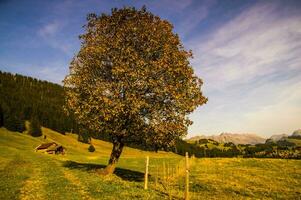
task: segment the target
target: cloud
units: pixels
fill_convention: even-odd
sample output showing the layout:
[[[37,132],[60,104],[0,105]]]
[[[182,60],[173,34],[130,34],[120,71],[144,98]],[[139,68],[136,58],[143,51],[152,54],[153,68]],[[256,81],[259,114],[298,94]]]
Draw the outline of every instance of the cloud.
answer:
[[[176,13],[175,17],[179,19],[178,23],[177,21],[176,31],[181,37],[185,38],[195,31],[195,30],[202,21],[206,20],[210,12],[210,9],[216,4],[216,0],[207,0],[205,1],[200,1],[202,2],[197,1],[191,2],[180,10],[181,12]]]
[[[56,36],[54,35],[62,28],[61,24],[57,21],[55,21],[50,23],[49,23],[45,25],[38,30],[38,34],[42,37],[44,38]]]
[[[175,32],[179,34],[182,38],[186,37],[204,20],[208,17],[210,9],[216,4],[216,0],[205,0],[203,1],[185,0],[174,1],[170,0],[163,0],[159,1],[145,1],[146,5],[151,8],[154,13],[161,13],[160,17],[166,18],[174,24],[175,24]]]
[[[209,37],[195,38],[189,42],[194,52],[196,58],[193,62],[193,66],[201,66],[195,69],[197,74],[205,80],[204,90],[209,99],[208,105],[192,115],[195,123],[190,130],[191,134],[204,130],[208,133],[218,133],[214,131],[254,131],[267,135],[279,132],[289,131],[292,127],[296,127],[301,120],[301,106],[299,102],[301,94],[293,91],[301,90],[301,16],[296,12],[296,8],[290,7],[283,8],[279,3],[258,3],[247,9],[228,22],[212,32]],[[287,97],[291,101],[286,101]]]
[[[75,49],[74,43],[70,42],[71,39],[66,37],[65,33],[66,31],[66,21],[59,21],[61,22],[54,20],[56,21],[49,22],[45,24],[39,29],[37,31],[38,36],[48,45],[53,48],[61,51],[64,53],[69,56],[73,54],[74,52],[74,47]]]
[[[301,76],[295,76],[297,77],[285,81],[277,82],[267,82],[248,91],[243,87],[236,89],[227,90],[222,93],[212,94],[208,104],[198,109],[191,117],[195,123],[193,125],[190,130],[190,135],[199,134],[217,134],[223,132],[248,133],[256,133],[261,135],[267,137],[273,134],[285,133],[289,134],[294,130],[299,129],[301,125],[301,108],[300,104],[301,100]],[[244,92],[239,92],[241,90]]]
[[[193,9],[188,12],[184,12],[186,16],[179,22],[178,27],[180,34],[184,36],[188,34],[194,29],[195,29],[200,22],[207,18],[208,14],[209,14],[209,10],[212,4],[212,3],[204,4]]]
[[[219,81],[224,86],[228,86],[232,84],[247,82],[258,76],[263,76],[277,72],[281,72],[284,68],[282,64],[288,64],[289,70],[298,69],[300,61],[299,56],[301,52],[301,16],[278,17],[275,13],[276,11],[276,5],[267,5],[257,5],[246,11],[219,29],[206,41],[200,41],[198,46],[194,48],[197,60],[194,62],[200,63],[204,66],[202,70],[209,80]],[[216,85],[219,89],[222,86],[216,83]]]
[[[176,1],[168,0],[162,0],[158,1],[153,1],[147,2],[150,6],[157,10],[165,10],[165,12],[174,12],[179,13],[184,9],[186,8],[193,3],[193,0],[180,0]]]

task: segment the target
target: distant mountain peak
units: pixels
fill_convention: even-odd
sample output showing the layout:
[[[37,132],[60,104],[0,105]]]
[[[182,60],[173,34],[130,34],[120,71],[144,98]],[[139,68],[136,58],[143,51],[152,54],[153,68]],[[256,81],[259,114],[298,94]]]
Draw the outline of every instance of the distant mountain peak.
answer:
[[[279,134],[273,135],[268,139],[271,140],[275,142],[279,141],[280,140],[286,139],[288,136],[289,135],[282,133],[284,134]]]
[[[210,139],[215,140],[215,141],[224,143],[231,142],[235,144],[252,144],[265,143],[266,139],[259,136],[255,134],[251,133],[241,133],[243,134],[237,133],[231,133],[223,132],[219,135],[203,136],[205,135],[203,135],[191,137],[189,140],[191,141],[195,141],[201,139]]]
[[[301,136],[301,129],[299,129],[295,131],[292,133],[292,136]]]

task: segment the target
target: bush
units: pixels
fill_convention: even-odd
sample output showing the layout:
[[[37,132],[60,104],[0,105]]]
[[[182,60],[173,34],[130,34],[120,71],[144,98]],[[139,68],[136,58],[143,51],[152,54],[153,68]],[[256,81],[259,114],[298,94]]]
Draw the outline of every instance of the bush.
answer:
[[[29,133],[31,136],[36,137],[42,136],[42,133],[40,124],[38,120],[37,121],[37,117],[36,119],[35,117],[31,119],[29,127]]]
[[[92,145],[90,145],[88,149],[89,152],[94,152],[95,151],[95,147]]]

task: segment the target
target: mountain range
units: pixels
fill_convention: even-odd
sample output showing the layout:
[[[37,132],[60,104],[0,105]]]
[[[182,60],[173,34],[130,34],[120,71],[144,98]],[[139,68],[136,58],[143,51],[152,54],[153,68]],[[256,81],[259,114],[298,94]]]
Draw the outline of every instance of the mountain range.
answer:
[[[235,144],[255,144],[264,143],[268,140],[262,137],[255,134],[245,133],[241,134],[235,133],[222,133],[219,135],[215,135],[207,136],[203,135],[191,137],[192,138],[187,139],[187,141],[192,142],[202,139],[211,139],[220,143],[226,143],[231,142]],[[291,134],[291,136],[287,134],[282,134],[272,135],[272,136],[267,139],[271,141],[272,141],[276,142],[280,140],[283,140],[289,137],[301,137],[301,129],[298,129]]]
[[[205,135],[191,137],[188,141],[194,141],[202,139],[211,139],[221,143],[224,143],[231,142],[235,144],[252,144],[265,143],[266,139],[255,134],[243,133],[244,134],[230,133],[221,133],[220,135],[204,136]]]

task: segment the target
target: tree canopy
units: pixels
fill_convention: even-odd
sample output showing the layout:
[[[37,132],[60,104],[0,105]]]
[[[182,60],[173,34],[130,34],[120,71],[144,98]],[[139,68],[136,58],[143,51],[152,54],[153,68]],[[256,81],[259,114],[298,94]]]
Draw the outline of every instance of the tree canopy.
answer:
[[[134,8],[124,8],[120,9],[112,9],[112,13],[99,15],[93,14],[88,15],[84,34],[80,36],[82,42],[80,50],[70,64],[70,73],[63,82],[66,89],[66,100],[68,108],[75,116],[78,122],[100,133],[105,133],[112,136],[113,148],[109,164],[109,173],[114,172],[114,165],[118,160],[125,143],[137,143],[154,146],[158,149],[174,145],[175,140],[186,135],[188,126],[192,124],[187,115],[208,100],[201,93],[202,80],[195,75],[189,60],[192,56],[192,52],[185,50],[177,34],[173,33],[173,28],[172,24],[149,12],[144,8],[138,10]]]

